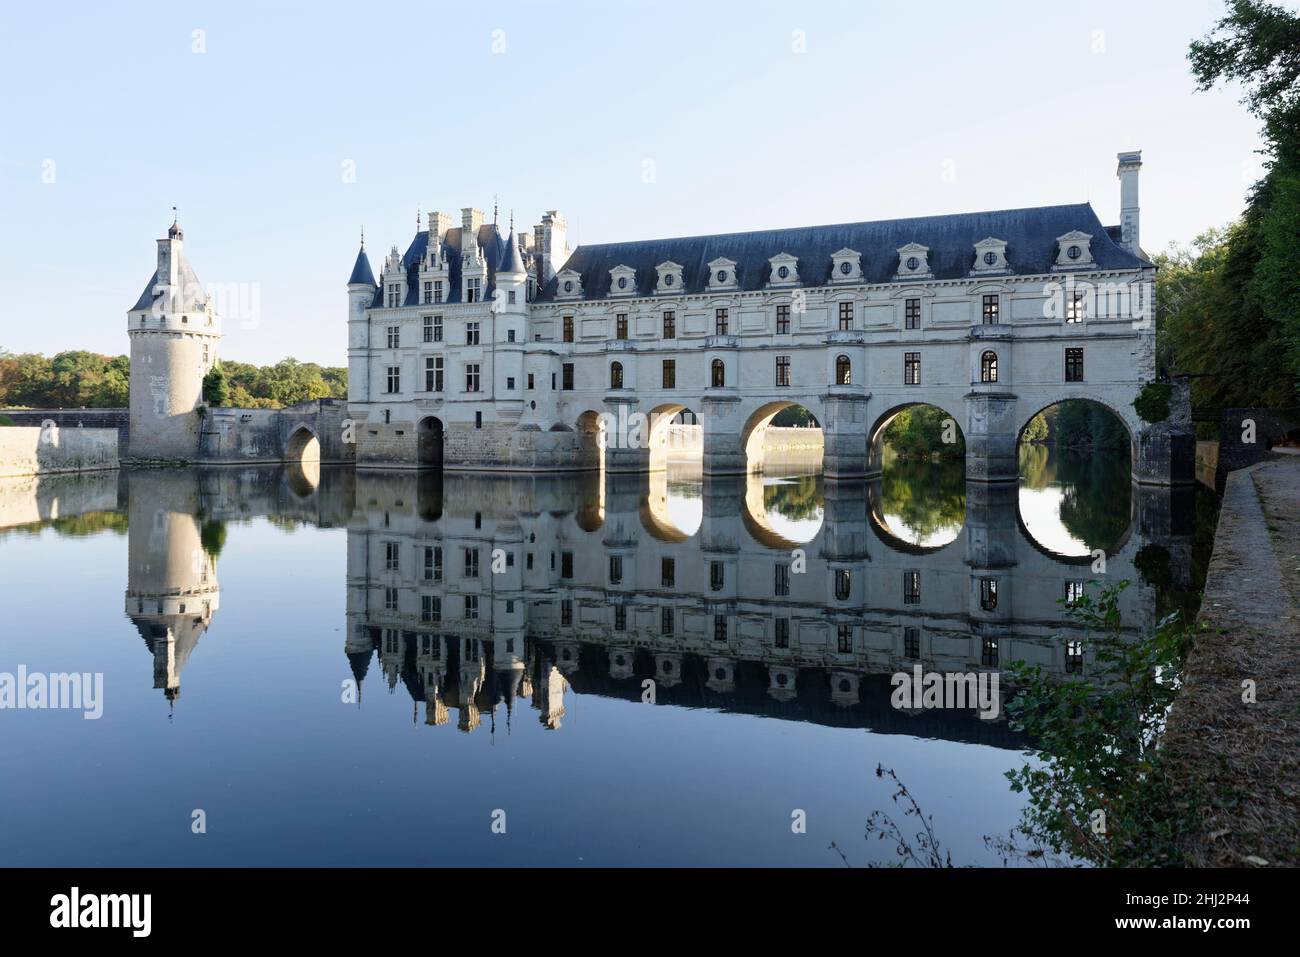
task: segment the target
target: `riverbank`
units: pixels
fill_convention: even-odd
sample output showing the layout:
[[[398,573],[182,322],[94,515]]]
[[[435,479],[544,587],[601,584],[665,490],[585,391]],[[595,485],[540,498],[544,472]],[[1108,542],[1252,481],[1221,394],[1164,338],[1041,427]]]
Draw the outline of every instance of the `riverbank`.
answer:
[[[1203,630],[1187,658],[1184,687],[1173,707],[1164,741],[1170,789],[1169,806],[1188,814],[1178,842],[1190,866],[1231,866],[1297,865],[1300,855],[1300,455],[1274,454],[1258,465],[1228,474],[1199,620]]]

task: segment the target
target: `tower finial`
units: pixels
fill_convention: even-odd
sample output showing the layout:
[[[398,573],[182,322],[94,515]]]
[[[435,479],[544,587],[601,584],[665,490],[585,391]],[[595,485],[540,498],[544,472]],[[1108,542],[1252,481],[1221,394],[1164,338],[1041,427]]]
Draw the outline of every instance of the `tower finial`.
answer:
[[[178,225],[178,208],[174,204],[172,208],[174,216],[173,225]]]
[[[360,232],[360,238],[361,248],[364,249],[364,225],[362,225]]]
[[[422,220],[422,212],[421,208],[417,205],[417,233],[421,231],[420,229]]]
[[[496,226],[498,222],[498,194],[494,194],[494,216],[493,225]]]

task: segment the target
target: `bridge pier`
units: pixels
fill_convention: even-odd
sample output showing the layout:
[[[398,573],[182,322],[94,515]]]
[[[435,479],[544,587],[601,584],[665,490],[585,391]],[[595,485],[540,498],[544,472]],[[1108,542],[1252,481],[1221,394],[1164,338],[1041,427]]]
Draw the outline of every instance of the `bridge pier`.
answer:
[[[966,453],[966,477],[969,482],[1019,482],[1017,447],[1020,424],[1017,420],[1017,397],[1008,393],[972,392],[965,397],[967,408],[967,427],[965,431]]]
[[[705,475],[744,475],[747,471],[746,453],[742,437],[743,423],[740,419],[740,398],[734,391],[710,390],[703,397],[700,421],[702,427],[703,455],[702,469]]]
[[[860,391],[849,391],[847,386],[841,391],[836,388],[821,396],[825,413],[823,423],[823,471],[827,478],[861,478],[869,475],[868,426],[867,416],[868,394]]]

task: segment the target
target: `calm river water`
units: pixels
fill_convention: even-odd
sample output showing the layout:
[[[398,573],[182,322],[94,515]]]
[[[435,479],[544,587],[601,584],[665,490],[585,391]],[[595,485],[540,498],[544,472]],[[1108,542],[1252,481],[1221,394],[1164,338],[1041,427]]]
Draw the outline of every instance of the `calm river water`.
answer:
[[[81,710],[7,706],[0,713],[0,862],[9,865],[629,865],[841,865],[833,840],[855,865],[894,859],[891,848],[862,836],[871,810],[895,808],[875,766],[891,767],[912,790],[957,863],[999,863],[983,841],[1016,825],[1022,806],[1003,774],[1030,759],[1018,734],[969,710],[899,711],[890,705],[890,675],[901,670],[991,671],[1022,657],[1063,673],[1090,666],[1072,650],[1060,600],[1070,589],[1129,578],[1124,619],[1135,630],[1200,587],[1208,510],[1199,492],[1131,488],[1125,467],[1027,449],[1020,488],[966,485],[959,466],[894,463],[877,483],[828,483],[813,475],[702,480],[687,469],[647,476],[492,477],[262,468],[139,471],[0,482],[0,678],[71,673],[102,676],[95,720]],[[1095,549],[1106,551],[1106,575],[1094,573]],[[1134,563],[1146,545],[1161,561]]]

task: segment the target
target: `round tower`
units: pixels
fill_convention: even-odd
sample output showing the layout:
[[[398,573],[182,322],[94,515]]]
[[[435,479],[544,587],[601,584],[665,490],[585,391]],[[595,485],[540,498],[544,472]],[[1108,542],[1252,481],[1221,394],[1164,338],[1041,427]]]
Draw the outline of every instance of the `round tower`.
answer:
[[[164,238],[157,240],[157,266],[139,300],[128,312],[128,334],[130,341],[130,373],[128,458],[139,460],[196,460],[202,421],[196,409],[201,404],[203,379],[216,363],[222,322],[183,253],[183,231],[175,221]]]

